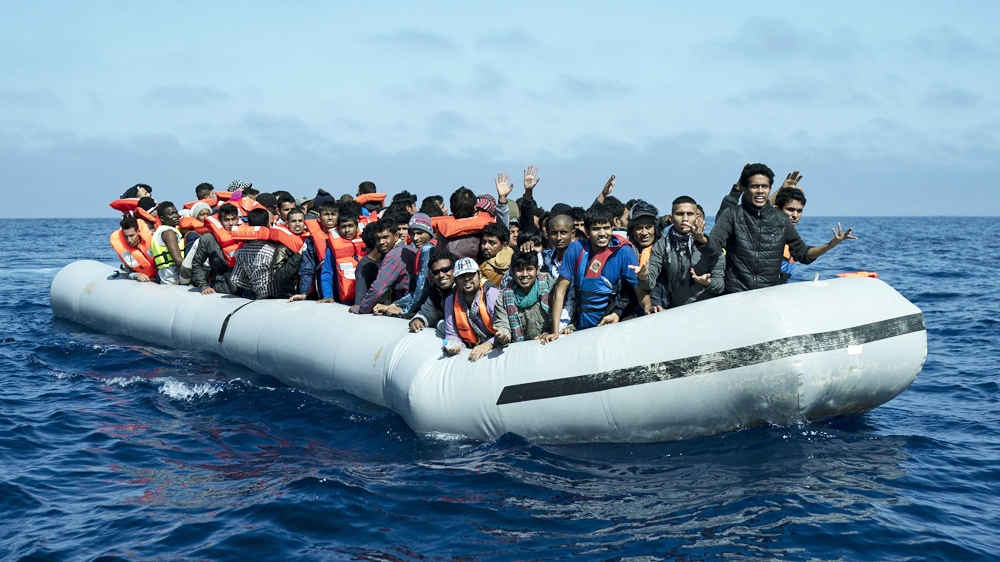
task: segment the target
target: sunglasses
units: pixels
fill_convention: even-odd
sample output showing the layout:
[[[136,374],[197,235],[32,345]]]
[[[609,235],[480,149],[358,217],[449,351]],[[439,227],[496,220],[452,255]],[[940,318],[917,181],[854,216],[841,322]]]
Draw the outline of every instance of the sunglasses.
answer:
[[[435,276],[452,271],[453,267],[454,266],[448,266],[438,269],[429,269],[429,273],[430,273]]]

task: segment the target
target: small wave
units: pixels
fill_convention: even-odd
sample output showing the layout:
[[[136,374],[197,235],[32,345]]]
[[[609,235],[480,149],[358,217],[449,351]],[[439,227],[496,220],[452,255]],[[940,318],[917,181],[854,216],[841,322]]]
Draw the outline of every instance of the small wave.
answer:
[[[172,399],[178,400],[189,401],[203,397],[212,397],[222,391],[222,386],[217,384],[205,383],[194,384],[182,382],[172,378],[163,379],[163,381],[159,389],[160,393]]]

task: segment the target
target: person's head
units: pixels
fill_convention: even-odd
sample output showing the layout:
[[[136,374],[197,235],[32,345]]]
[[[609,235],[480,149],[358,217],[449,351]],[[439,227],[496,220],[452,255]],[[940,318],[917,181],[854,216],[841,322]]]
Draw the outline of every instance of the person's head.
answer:
[[[260,193],[257,189],[251,187],[247,187],[242,190],[242,195],[243,199],[248,199],[256,201]]]
[[[421,205],[420,212],[424,212],[430,216],[443,216],[447,215],[447,207],[445,206],[443,197],[439,195],[433,195],[427,197],[422,200]],[[437,214],[432,214],[427,210],[433,207],[437,207]]]
[[[124,215],[119,224],[128,245],[134,248],[138,248],[141,240],[138,231],[138,224],[134,217],[130,215]]]
[[[482,232],[480,244],[480,251],[484,260],[489,260],[496,256],[502,250],[509,245],[510,235],[508,228],[502,224],[494,222],[486,225]]]
[[[572,217],[574,224],[574,228],[578,230],[582,234],[586,235],[586,227],[584,221],[584,217],[587,211],[581,207],[572,207],[568,214]]]
[[[343,201],[338,204],[339,215],[342,216],[346,215],[354,217],[356,221],[362,214],[362,205],[353,200]]]
[[[629,238],[640,251],[654,244],[657,236],[658,208],[645,201],[639,200],[634,202],[629,214],[628,229]]]
[[[805,194],[801,189],[787,187],[778,190],[775,200],[775,207],[784,212],[789,218],[793,225],[797,225],[802,216],[806,202]]]
[[[374,183],[369,181],[364,181],[359,184],[357,194],[358,196],[367,194],[376,193],[377,189]]]
[[[454,285],[454,265],[458,258],[451,252],[443,248],[433,250],[429,258],[429,263],[428,272],[431,282],[439,289],[446,292],[450,291]]]
[[[339,209],[338,204],[331,198],[322,202],[317,209],[320,220],[320,225],[324,231],[336,230],[339,214]]]
[[[405,190],[394,195],[391,202],[392,205],[400,205],[406,209],[411,215],[417,213],[418,211],[416,204],[417,196]]]
[[[214,192],[214,188],[212,184],[204,182],[197,185],[195,189],[196,197],[199,200],[207,199],[211,197]]]
[[[424,244],[430,241],[434,234],[430,218],[426,214],[418,213],[411,217],[408,223],[408,233],[411,241],[417,249]]]
[[[476,213],[476,203],[477,199],[475,194],[469,189],[463,186],[458,189],[451,195],[449,203],[454,217],[459,219],[473,217]]]
[[[206,217],[212,214],[212,209],[207,203],[199,201],[191,207],[191,216],[196,219],[200,221],[204,221]]]
[[[739,183],[744,194],[744,199],[748,200],[750,205],[756,208],[763,208],[767,203],[774,177],[773,171],[765,165],[760,163],[746,165],[741,174]]]
[[[401,211],[398,209],[387,209],[385,213],[383,213],[380,220],[384,220],[392,223],[396,225],[397,239],[407,240],[408,234],[410,216],[405,211]]]
[[[152,187],[146,184],[140,183],[134,186],[136,189],[136,197],[140,198],[147,197],[151,197],[152,191]]]
[[[462,293],[467,299],[471,299],[477,293],[480,288],[480,274],[478,265],[473,259],[465,257],[456,261],[454,267],[453,272],[455,279],[455,284],[457,291]]]
[[[297,235],[302,234],[305,230],[305,212],[300,207],[294,206],[285,213],[284,220],[288,228],[292,233]]]
[[[486,212],[492,216],[496,215],[497,202],[494,196],[490,194],[483,194],[476,197],[475,212]]]
[[[697,216],[697,204],[694,199],[688,196],[681,196],[672,201],[671,222],[674,229],[679,232],[685,234],[690,233],[693,225]]]
[[[247,212],[247,222],[249,226],[264,227],[269,226],[270,220],[270,213],[265,209],[257,208]]]
[[[538,276],[539,270],[537,254],[534,252],[525,252],[517,251],[512,258],[509,268],[511,272],[516,285],[523,291],[526,292],[533,286]]]
[[[178,211],[173,203],[169,201],[163,201],[157,207],[157,215],[162,223],[162,224],[175,227],[179,224],[180,216]]]
[[[509,245],[513,246],[517,246],[517,238],[520,232],[520,226],[519,221],[515,219],[511,219],[509,225],[509,232],[510,234]]]
[[[696,205],[698,216],[698,218],[704,221],[706,216],[705,213],[704,208],[699,204],[697,205]]]
[[[342,208],[337,220],[337,231],[341,238],[345,240],[352,240],[357,237],[358,231],[358,219],[354,215],[346,213]]]
[[[617,228],[625,228],[628,223],[628,210],[622,202],[614,196],[609,196],[605,198],[604,204],[612,214],[613,218],[613,226]]]
[[[147,211],[150,215],[155,217],[157,214],[157,206],[155,200],[152,198],[147,196],[139,198],[137,203],[137,207]]]
[[[257,199],[257,203],[269,210],[274,216],[278,216],[277,201],[277,197],[273,193],[265,192],[258,195]]]
[[[516,246],[519,248],[526,244],[530,243],[531,251],[536,253],[541,252],[544,248],[544,236],[540,229],[533,226],[526,226],[520,230],[520,231],[515,242]]]
[[[277,196],[277,215],[283,220],[287,222],[287,214],[293,209],[297,207],[294,198],[289,194],[283,193]]]
[[[219,208],[218,217],[224,228],[231,230],[239,224],[239,214],[237,208],[233,205],[229,203],[224,203]]]
[[[244,182],[240,180],[233,180],[227,187],[227,191],[233,192],[246,189],[251,187],[253,185],[250,183]]]
[[[369,226],[362,231],[360,237],[365,247],[368,254],[380,255],[377,246],[377,237],[374,229]]]
[[[607,247],[610,243],[612,234],[614,215],[606,206],[598,203],[593,205],[585,212],[584,219],[584,227],[589,236],[591,245],[593,249],[602,249]]]
[[[376,247],[380,254],[384,255],[395,246],[398,239],[398,225],[394,218],[384,218],[367,227],[362,234],[366,234],[371,231],[376,241]]]
[[[560,214],[552,217],[548,220],[548,238],[550,246],[560,252],[565,250],[575,239],[574,233],[575,229],[574,220],[570,215],[564,214]]]

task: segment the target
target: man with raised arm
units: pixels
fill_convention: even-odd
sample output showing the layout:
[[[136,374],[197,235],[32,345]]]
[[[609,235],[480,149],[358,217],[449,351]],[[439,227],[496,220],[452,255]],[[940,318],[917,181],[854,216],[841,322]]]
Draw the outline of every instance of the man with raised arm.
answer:
[[[787,244],[791,258],[805,264],[810,263],[846,239],[857,239],[851,235],[852,229],[844,231],[839,223],[829,243],[819,246],[808,246],[800,237],[787,215],[769,204],[768,198],[774,178],[773,172],[766,165],[757,163],[746,166],[743,170],[738,185],[742,194],[742,200],[739,206],[723,206],[702,253],[710,260],[716,258],[726,249],[725,292],[732,293],[779,285],[783,250]]]

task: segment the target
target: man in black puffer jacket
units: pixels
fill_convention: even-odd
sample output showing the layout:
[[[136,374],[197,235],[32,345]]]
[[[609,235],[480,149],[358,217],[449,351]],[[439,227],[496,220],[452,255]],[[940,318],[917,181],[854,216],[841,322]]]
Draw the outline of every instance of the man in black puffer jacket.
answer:
[[[762,288],[780,284],[780,270],[784,248],[787,244],[791,257],[803,264],[808,264],[846,239],[856,239],[850,234],[852,230],[842,231],[839,223],[830,242],[821,246],[809,247],[801,238],[785,213],[770,205],[768,200],[774,176],[773,172],[765,164],[750,164],[744,168],[739,181],[740,190],[743,194],[742,201],[738,206],[728,206],[724,203],[702,252],[708,259],[712,259],[726,249],[726,294]]]

